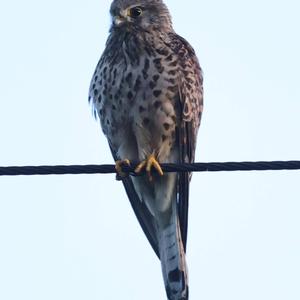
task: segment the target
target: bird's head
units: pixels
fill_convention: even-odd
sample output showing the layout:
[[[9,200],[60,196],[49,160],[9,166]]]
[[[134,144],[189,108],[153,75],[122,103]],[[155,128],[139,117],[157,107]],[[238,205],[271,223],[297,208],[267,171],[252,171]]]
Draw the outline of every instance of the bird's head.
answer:
[[[112,29],[123,28],[128,31],[132,29],[139,30],[150,31],[154,29],[162,31],[172,31],[172,24],[171,17],[169,11],[167,7],[162,0],[114,0],[111,6],[110,12],[112,17]]]

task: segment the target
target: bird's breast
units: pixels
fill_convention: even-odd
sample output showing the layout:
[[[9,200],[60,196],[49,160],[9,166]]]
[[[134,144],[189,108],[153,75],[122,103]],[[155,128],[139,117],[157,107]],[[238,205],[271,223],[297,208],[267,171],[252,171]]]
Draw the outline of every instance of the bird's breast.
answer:
[[[178,111],[178,67],[176,57],[169,49],[157,49],[137,55],[133,60],[133,54],[128,52],[127,48],[121,51],[123,55],[119,55],[117,60],[100,64],[95,73],[91,88],[94,100],[95,107],[101,122],[102,129],[108,138],[112,138],[120,128],[129,128],[133,130],[136,128],[143,128],[145,132],[148,136],[152,136],[152,132],[157,132],[160,140],[167,139],[168,136],[174,135]]]

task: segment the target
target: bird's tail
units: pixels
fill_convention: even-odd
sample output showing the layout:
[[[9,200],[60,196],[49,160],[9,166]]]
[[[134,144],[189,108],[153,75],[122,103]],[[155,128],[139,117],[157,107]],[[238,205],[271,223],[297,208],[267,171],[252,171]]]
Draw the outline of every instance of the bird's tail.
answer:
[[[159,238],[160,256],[161,263],[163,276],[167,295],[169,300],[188,300],[188,274],[186,261],[185,257],[185,253],[181,237],[179,220],[176,207],[176,203],[174,200],[172,211],[172,215],[168,224],[159,230],[160,234]]]

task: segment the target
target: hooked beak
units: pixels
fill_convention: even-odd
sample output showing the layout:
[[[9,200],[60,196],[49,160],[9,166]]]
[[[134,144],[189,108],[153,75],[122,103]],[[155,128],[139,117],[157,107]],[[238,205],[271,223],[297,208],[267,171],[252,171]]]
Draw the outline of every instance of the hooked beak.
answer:
[[[125,18],[121,16],[115,16],[113,22],[115,26],[119,26],[123,24],[125,22]]]

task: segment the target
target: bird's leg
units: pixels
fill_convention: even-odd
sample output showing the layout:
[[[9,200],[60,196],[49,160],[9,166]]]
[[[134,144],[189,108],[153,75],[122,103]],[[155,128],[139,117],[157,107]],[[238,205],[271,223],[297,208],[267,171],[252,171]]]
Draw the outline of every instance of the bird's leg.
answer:
[[[123,159],[125,160],[117,160],[115,163],[115,167],[117,174],[116,179],[119,180],[127,176],[128,174],[124,172],[123,173],[123,168],[124,164],[126,166],[130,166],[130,161],[127,159]]]
[[[148,156],[147,159],[139,163],[137,167],[135,169],[135,173],[139,174],[140,173],[144,170],[146,170],[149,180],[150,181],[154,180],[153,179],[151,172],[152,168],[156,169],[156,170],[161,177],[164,174],[159,163],[156,158],[154,154],[152,154]]]

